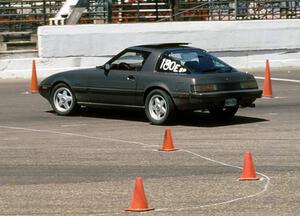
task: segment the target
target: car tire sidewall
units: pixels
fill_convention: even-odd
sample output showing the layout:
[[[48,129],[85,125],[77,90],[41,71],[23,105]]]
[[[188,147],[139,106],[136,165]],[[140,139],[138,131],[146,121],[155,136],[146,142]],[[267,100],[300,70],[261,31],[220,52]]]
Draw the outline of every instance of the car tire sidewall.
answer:
[[[65,116],[66,115],[70,115],[74,113],[77,107],[77,101],[75,96],[71,88],[67,85],[63,83],[60,83],[55,86],[51,92],[50,103],[54,111],[59,115]],[[56,91],[60,88],[67,88],[71,93],[72,94],[73,102],[71,106],[68,111],[64,112],[61,111],[57,109],[54,103],[54,98]]]
[[[166,123],[171,121],[170,120],[174,117],[175,112],[174,108],[174,104],[171,98],[165,91],[157,89],[150,92],[147,96],[145,102],[145,112],[150,122],[155,125],[161,125]],[[154,96],[157,95],[164,98],[165,102],[166,102],[167,108],[166,114],[163,119],[157,120],[155,119],[151,116],[149,108],[149,103],[152,97]]]

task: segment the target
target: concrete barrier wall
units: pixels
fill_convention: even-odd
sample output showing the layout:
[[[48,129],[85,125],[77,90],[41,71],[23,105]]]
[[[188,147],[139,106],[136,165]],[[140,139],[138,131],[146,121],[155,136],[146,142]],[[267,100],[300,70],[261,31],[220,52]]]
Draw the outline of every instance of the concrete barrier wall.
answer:
[[[15,79],[13,78],[27,79],[31,77],[32,65],[32,60],[35,59],[36,63],[37,74],[38,78],[44,78],[50,75],[63,71],[76,69],[83,68],[88,68],[103,64],[110,59],[107,57],[68,57],[64,58],[27,58],[5,59],[0,59],[0,79]]]
[[[300,48],[300,20],[269,20],[267,21],[246,21],[188,22],[156,23],[121,24],[93,25],[50,26],[43,26],[38,29],[38,36],[39,56],[43,58],[79,56],[99,56],[112,55],[117,53],[128,46],[151,43],[174,42],[189,42],[194,46],[202,48],[211,51],[229,51],[262,50],[285,49],[295,49]]]
[[[275,20],[273,21],[247,21],[201,22],[159,23],[97,25],[53,26],[47,26],[39,28],[38,32],[40,57],[26,57],[22,58],[8,57],[0,59],[0,79],[30,78],[31,74],[31,67],[32,59],[35,58],[37,63],[38,77],[42,78],[58,72],[73,69],[92,67],[103,64],[110,58],[109,55],[114,55],[126,47],[139,44],[167,42],[191,42],[193,46],[200,47],[212,51],[222,51],[215,54],[231,65],[241,70],[248,71],[258,70],[263,72],[266,58],[270,60],[271,68],[279,68],[286,71],[290,69],[300,68],[300,20]],[[227,52],[231,50],[235,50],[235,52]]]
[[[223,60],[236,68],[245,71],[260,71],[262,76],[263,76],[265,64],[265,60],[269,58],[270,62],[271,70],[278,69],[285,73],[290,70],[300,69],[300,51],[296,52],[277,51],[272,53],[268,52],[257,52],[253,53],[249,52],[219,53],[214,53]],[[105,62],[109,60],[109,57],[66,57],[62,58],[34,58],[36,61],[37,75],[40,80],[52,74],[68,70],[91,67],[104,64]],[[25,58],[19,59],[0,59],[0,79],[16,79],[14,78],[28,79],[31,77],[32,61],[33,58]]]

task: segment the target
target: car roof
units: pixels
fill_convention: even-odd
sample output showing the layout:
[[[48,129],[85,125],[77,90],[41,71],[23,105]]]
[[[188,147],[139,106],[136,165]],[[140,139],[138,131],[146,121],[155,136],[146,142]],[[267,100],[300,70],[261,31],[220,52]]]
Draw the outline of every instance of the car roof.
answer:
[[[139,47],[147,47],[159,49],[160,48],[167,48],[180,47],[188,45],[190,43],[159,43],[157,44],[153,44],[139,45]]]
[[[205,52],[206,51],[198,48],[188,46],[189,43],[181,42],[179,43],[165,43],[151,44],[139,45],[127,48],[128,49],[134,49],[153,52],[155,51],[158,52],[162,52],[167,50],[180,49],[197,49],[201,50]]]

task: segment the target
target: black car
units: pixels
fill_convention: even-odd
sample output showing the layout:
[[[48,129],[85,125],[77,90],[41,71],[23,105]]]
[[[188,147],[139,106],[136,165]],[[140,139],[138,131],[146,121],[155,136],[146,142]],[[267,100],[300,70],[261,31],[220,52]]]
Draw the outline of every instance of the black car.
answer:
[[[208,110],[213,116],[221,118],[230,118],[234,116],[240,106],[244,107],[253,106],[253,102],[262,95],[262,91],[258,89],[257,83],[253,75],[236,70],[216,57],[199,48],[190,47],[187,43],[170,43],[166,44],[154,44],[130,47],[119,53],[105,64],[94,68],[69,71],[55,74],[42,81],[39,87],[40,94],[48,100],[57,114],[62,115],[68,115],[75,111],[80,105],[89,106],[104,106],[144,108],[148,119],[154,124],[162,124],[171,119],[177,111]]]

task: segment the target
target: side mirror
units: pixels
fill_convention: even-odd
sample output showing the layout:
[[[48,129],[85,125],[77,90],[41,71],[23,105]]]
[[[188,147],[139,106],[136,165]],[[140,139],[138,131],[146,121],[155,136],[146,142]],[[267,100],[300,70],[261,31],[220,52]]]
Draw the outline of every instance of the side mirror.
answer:
[[[105,73],[108,73],[111,68],[111,64],[107,63],[104,65],[104,69]]]

